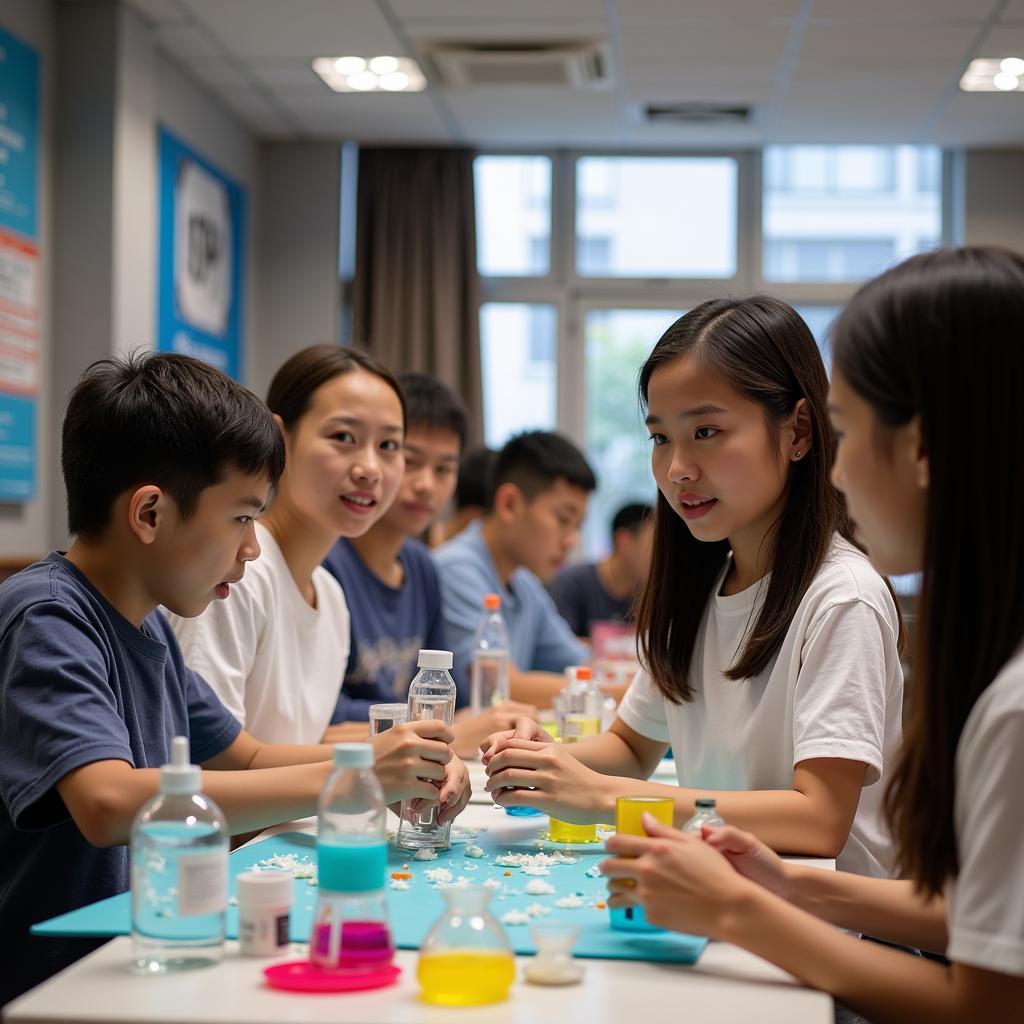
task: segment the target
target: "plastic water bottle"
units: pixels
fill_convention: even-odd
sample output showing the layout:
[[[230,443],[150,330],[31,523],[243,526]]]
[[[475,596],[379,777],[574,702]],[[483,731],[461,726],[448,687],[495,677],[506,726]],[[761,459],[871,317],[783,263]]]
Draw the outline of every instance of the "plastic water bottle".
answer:
[[[570,682],[562,694],[562,721],[559,728],[562,742],[573,742],[597,735],[601,730],[603,706],[603,695],[594,682],[591,668],[587,666],[573,666],[565,670]]]
[[[189,741],[183,736],[172,740],[172,760],[161,768],[159,793],[144,805],[133,822],[131,834],[131,882],[133,957],[136,968],[149,974],[211,965],[220,961],[223,952],[227,903],[228,835],[224,815],[214,802],[200,792],[201,778],[199,767],[189,763]]]
[[[507,629],[501,613],[501,595],[491,593],[484,596],[484,614],[479,623],[474,642],[474,651],[471,664],[471,706],[473,713],[477,714],[496,704],[508,701],[510,692],[509,675],[509,641]]]
[[[696,798],[696,812],[682,827],[683,832],[700,834],[702,826],[718,827],[726,824],[723,818],[716,811],[716,800],[712,798]]]
[[[409,688],[407,722],[435,719],[443,720],[450,728],[453,722],[456,694],[456,686],[449,672],[453,663],[453,653],[446,651],[420,650],[418,658],[419,671]],[[439,809],[437,803],[415,813],[411,808],[409,800],[402,803],[401,820],[396,842],[399,847],[407,849],[446,848],[450,845],[451,822],[441,825],[437,820]]]
[[[361,970],[389,965],[394,955],[386,908],[385,883],[387,870],[386,807],[382,787],[373,770],[374,756],[370,743],[343,743],[334,745],[334,766],[319,799],[317,851],[318,897],[310,943],[310,961],[320,968]]]

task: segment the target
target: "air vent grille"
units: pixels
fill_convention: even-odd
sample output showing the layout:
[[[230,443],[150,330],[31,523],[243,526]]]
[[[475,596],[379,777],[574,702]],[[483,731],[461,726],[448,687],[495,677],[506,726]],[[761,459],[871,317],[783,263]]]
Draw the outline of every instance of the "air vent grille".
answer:
[[[535,86],[586,89],[602,88],[609,84],[608,62],[603,42],[588,41],[568,43],[521,42],[517,43],[433,43],[429,48],[430,59],[440,84],[455,88],[496,86],[525,87]]]

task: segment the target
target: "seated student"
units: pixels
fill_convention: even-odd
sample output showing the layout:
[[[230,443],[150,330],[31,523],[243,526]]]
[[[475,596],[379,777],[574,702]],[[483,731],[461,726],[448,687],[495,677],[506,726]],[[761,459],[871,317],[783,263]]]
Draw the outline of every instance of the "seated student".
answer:
[[[458,469],[457,482],[454,494],[454,512],[448,520],[435,523],[430,529],[430,543],[433,548],[458,535],[472,522],[484,516],[490,475],[497,453],[484,445],[463,455]]]
[[[271,505],[255,528],[263,554],[236,588],[232,602],[214,604],[198,617],[169,616],[187,663],[202,674],[226,706],[253,735],[266,742],[321,742],[335,709],[349,653],[350,615],[341,586],[320,564],[340,536],[359,536],[381,517],[393,500],[403,475],[404,396],[394,375],[370,356],[354,349],[326,345],[309,347],[288,359],[273,377],[267,402],[283,433],[288,457]]]
[[[587,660],[588,652],[558,613],[543,584],[557,572],[577,542],[589,495],[597,483],[583,455],[571,442],[554,433],[535,431],[514,436],[497,455],[491,476],[487,515],[433,553],[440,577],[445,626],[457,668],[465,679],[470,664],[475,633],[482,615],[485,594],[500,593],[511,649],[510,690],[512,699],[544,707],[564,687],[563,668]]]
[[[889,587],[853,543],[849,515],[828,477],[835,443],[826,412],[827,377],[809,327],[790,306],[770,297],[706,301],[676,321],[658,342],[640,371],[640,390],[652,439],[652,468],[659,489],[651,570],[639,608],[638,633],[642,664],[609,731],[569,747],[546,745],[547,734],[529,722],[488,761],[489,786],[505,806],[522,802],[522,793],[506,786],[532,786],[529,805],[579,823],[612,820],[617,795],[642,793],[674,797],[678,822],[691,817],[697,796],[714,796],[724,819],[755,832],[776,849],[834,858],[846,869],[881,877],[891,870],[890,840],[883,820],[881,780],[892,764],[900,736],[902,677],[898,650],[902,624]],[[634,780],[647,778],[671,744],[680,788]]]
[[[651,838],[621,837],[608,841],[609,850],[639,859],[614,858],[603,865],[616,906],[639,902],[653,923],[738,943],[875,1020],[964,1022],[1021,1020],[1024,998],[1024,494],[1020,462],[1024,431],[1019,402],[1024,363],[1024,256],[989,247],[942,250],[914,257],[864,286],[847,305],[834,329],[831,411],[840,439],[832,478],[845,494],[858,531],[880,573],[923,572],[906,737],[886,794],[902,880],[868,879],[784,863],[753,836],[734,827],[706,830],[701,840],[646,822]],[[948,963],[918,958],[846,935],[839,928],[945,954]]]
[[[649,572],[653,521],[651,505],[631,503],[620,508],[613,518],[611,532],[612,554],[598,563],[582,563],[566,568],[555,577],[549,588],[559,612],[578,636],[589,637],[591,624],[596,621],[630,622],[634,602]]]
[[[404,700],[416,669],[416,653],[422,648],[447,649],[437,572],[427,548],[418,540],[451,498],[468,424],[464,404],[441,382],[427,374],[410,372],[398,375],[407,403],[404,476],[397,497],[382,518],[360,537],[340,538],[323,563],[346,591],[351,618],[351,645],[345,679],[333,721],[366,720],[370,704]],[[480,740],[497,729],[511,728],[517,716],[537,713],[530,705],[510,704],[471,717],[467,707],[457,714],[455,752],[475,757]],[[459,689],[459,706],[470,703],[466,686]]]
[[[62,464],[67,494],[69,531],[77,536],[67,555],[55,552],[0,585],[0,910],[6,951],[0,978],[0,1005],[105,941],[29,937],[29,925],[128,889],[128,834],[137,811],[158,789],[158,768],[169,760],[172,737],[189,736],[192,761],[203,765],[202,789],[222,808],[233,834],[312,814],[330,767],[330,747],[263,745],[242,729],[199,675],[187,668],[158,604],[184,615],[198,615],[212,601],[226,600],[259,549],[252,526],[284,464],[280,433],[262,402],[220,372],[186,356],[149,354],[102,361],[91,366],[70,396],[62,437]],[[470,795],[465,767],[449,754],[450,733],[431,722],[386,733],[376,741],[376,769],[390,801],[406,797],[440,799],[446,818],[456,815]],[[420,777],[444,782],[440,794]]]

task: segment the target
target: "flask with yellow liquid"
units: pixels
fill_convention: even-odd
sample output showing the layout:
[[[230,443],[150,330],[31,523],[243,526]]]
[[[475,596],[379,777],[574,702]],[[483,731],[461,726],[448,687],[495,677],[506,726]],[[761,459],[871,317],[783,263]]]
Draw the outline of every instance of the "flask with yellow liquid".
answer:
[[[427,935],[421,947],[417,975],[425,1002],[448,1006],[475,1006],[498,1002],[506,998],[515,976],[514,952],[501,925],[486,909],[491,893],[480,885],[463,888],[450,888],[441,890],[447,904],[444,914]]]
[[[593,680],[590,666],[574,666],[567,670],[567,675],[571,675],[570,684],[561,696],[561,713],[559,725],[559,741],[563,743],[574,743],[600,733],[602,697]],[[552,842],[563,843],[597,843],[598,838],[595,824],[579,825],[551,817],[549,821],[549,837]]]

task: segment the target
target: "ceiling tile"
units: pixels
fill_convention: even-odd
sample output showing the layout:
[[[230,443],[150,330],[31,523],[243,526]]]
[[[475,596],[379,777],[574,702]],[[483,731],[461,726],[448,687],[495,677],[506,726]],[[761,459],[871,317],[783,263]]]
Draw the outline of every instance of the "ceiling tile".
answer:
[[[958,19],[968,21],[984,21],[997,5],[998,0],[855,0],[814,0],[811,16],[814,20],[833,19],[852,22],[861,21],[903,21],[918,20],[924,23],[945,19]]]

